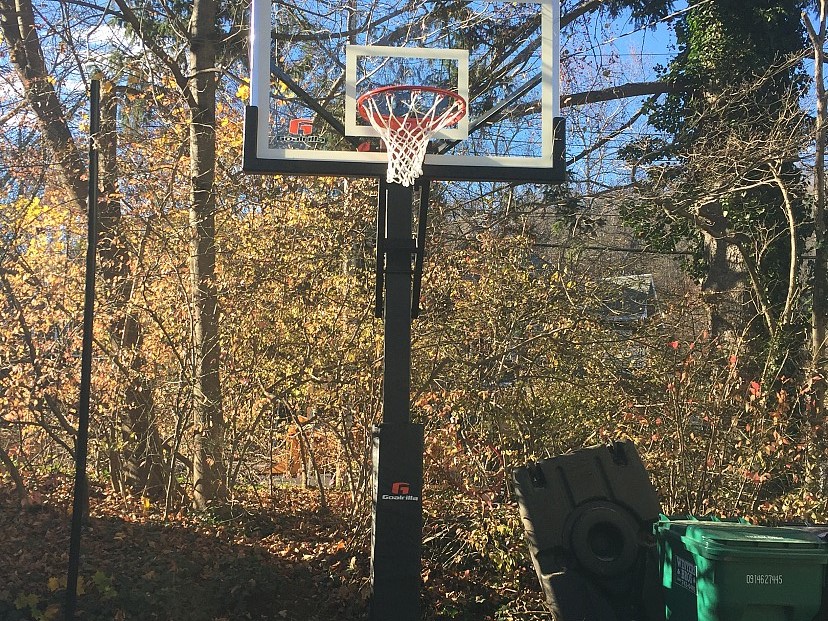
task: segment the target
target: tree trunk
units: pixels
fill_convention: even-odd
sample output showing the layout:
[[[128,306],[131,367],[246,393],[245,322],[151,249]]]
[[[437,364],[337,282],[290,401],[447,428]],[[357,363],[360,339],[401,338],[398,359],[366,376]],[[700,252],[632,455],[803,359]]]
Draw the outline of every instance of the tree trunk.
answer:
[[[828,218],[826,214],[825,157],[827,138],[826,134],[828,118],[824,70],[825,63],[824,48],[828,32],[828,3],[824,0],[819,1],[819,32],[816,31],[807,15],[803,13],[803,18],[814,49],[814,80],[816,93],[815,146],[815,161],[813,215],[815,231],[815,256],[813,266],[812,332],[811,337],[813,376],[822,378],[815,383],[815,396],[816,414],[822,415],[825,407],[826,385],[828,378],[828,345],[826,331],[828,324]]]
[[[26,99],[31,109],[37,115],[40,130],[47,145],[57,160],[57,172],[62,186],[69,192],[69,196],[79,211],[84,211],[87,193],[85,178],[86,167],[73,139],[60,102],[55,91],[52,78],[47,70],[41,45],[35,26],[34,11],[30,0],[0,0],[0,25],[4,39],[8,46],[10,59],[23,86]]]
[[[712,337],[719,337],[729,343],[735,343],[744,336],[744,331],[755,314],[751,312],[752,306],[749,291],[748,276],[738,248],[728,240],[728,224],[719,204],[707,204],[699,214],[711,224],[709,230],[703,231],[705,252],[708,266],[702,289],[703,296],[710,313],[710,329]]]
[[[224,428],[219,370],[220,348],[218,325],[218,304],[215,277],[216,252],[215,241],[215,210],[216,200],[214,190],[216,147],[215,130],[217,70],[215,65],[218,34],[216,23],[217,0],[195,0],[190,21],[189,67],[192,73],[188,83],[190,110],[190,169],[191,179],[190,214],[190,275],[194,324],[193,328],[195,428],[193,466],[194,504],[196,508],[204,509],[210,501],[223,496],[224,467],[222,455]]]
[[[0,447],[0,462],[5,468],[11,477],[15,485],[15,489],[19,499],[22,503],[27,498],[28,494],[24,481],[18,469],[8,454],[1,445]]]
[[[117,366],[126,377],[119,425],[124,448],[118,470],[126,486],[135,493],[141,493],[157,500],[164,497],[164,483],[163,460],[160,437],[150,418],[152,407],[152,393],[143,374],[142,338],[139,321],[131,303],[134,282],[125,240],[122,234],[122,216],[118,184],[117,149],[117,116],[118,102],[114,90],[102,97],[99,146],[102,193],[99,208],[99,243],[98,247],[100,271],[106,290],[105,296],[116,308],[114,320],[109,330]]]

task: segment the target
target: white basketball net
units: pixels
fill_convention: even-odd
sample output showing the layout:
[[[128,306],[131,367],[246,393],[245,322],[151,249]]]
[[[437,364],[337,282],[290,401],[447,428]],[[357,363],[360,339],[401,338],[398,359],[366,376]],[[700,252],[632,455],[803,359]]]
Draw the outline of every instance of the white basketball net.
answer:
[[[423,174],[422,167],[429,141],[437,132],[449,125],[456,123],[465,113],[465,101],[459,97],[450,97],[438,92],[412,87],[407,89],[381,91],[363,99],[361,114],[378,132],[388,151],[388,162],[387,181],[409,187]],[[397,115],[394,110],[405,109],[404,113]]]

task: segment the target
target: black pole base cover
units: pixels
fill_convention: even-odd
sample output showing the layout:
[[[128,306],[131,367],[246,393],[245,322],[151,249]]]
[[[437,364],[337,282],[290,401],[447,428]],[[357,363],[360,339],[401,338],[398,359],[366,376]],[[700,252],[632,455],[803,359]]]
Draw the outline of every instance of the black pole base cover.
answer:
[[[373,518],[371,568],[372,595],[369,621],[421,621],[420,601],[421,571],[423,461],[424,443],[423,425],[404,423],[385,423],[373,428]]]
[[[657,494],[632,442],[617,442],[612,445],[586,448],[514,470],[515,490],[534,566],[549,605],[559,621],[659,621],[659,608],[656,602],[660,590],[653,573],[646,570],[653,546],[652,527],[660,512]]]

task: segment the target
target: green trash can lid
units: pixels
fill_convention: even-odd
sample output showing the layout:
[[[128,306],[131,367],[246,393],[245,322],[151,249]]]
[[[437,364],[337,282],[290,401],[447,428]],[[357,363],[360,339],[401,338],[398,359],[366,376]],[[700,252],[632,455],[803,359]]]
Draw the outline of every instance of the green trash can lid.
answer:
[[[709,559],[736,558],[774,558],[815,563],[828,564],[828,545],[817,533],[790,527],[764,527],[732,522],[714,522],[691,520],[661,520],[656,527],[657,535],[680,540],[688,551]]]

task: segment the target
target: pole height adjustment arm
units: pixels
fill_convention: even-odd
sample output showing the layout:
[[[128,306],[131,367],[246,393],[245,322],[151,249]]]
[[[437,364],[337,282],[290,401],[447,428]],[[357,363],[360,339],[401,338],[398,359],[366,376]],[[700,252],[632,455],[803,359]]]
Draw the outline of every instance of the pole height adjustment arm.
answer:
[[[418,228],[416,241],[415,262],[412,286],[412,295],[411,318],[415,319],[419,317],[422,279],[427,228],[427,222],[430,187],[430,183],[428,179],[421,179],[419,183],[420,194],[419,195]]]
[[[386,182],[381,180],[379,186],[377,213],[376,242],[376,262],[375,285],[375,318],[383,318],[384,297],[385,267],[385,238],[387,207],[387,201]]]

